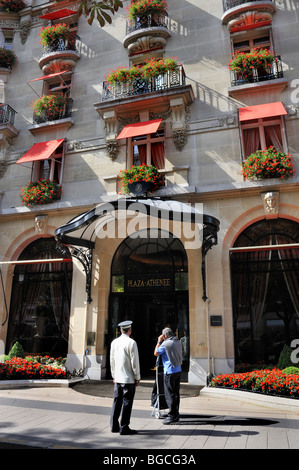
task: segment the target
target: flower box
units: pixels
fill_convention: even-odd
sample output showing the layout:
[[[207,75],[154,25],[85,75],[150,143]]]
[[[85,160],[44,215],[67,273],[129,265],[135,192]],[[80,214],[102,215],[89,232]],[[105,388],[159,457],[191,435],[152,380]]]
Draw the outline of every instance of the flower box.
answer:
[[[231,389],[246,390],[267,395],[291,397],[299,399],[299,375],[290,373],[288,373],[287,369],[281,370],[274,368],[273,369],[255,370],[251,372],[231,374],[224,374],[213,377],[209,385],[211,387],[218,387]]]
[[[40,34],[40,39],[41,37],[40,43],[44,46],[56,47],[59,43],[59,41],[70,41],[74,40],[75,35],[66,24],[59,24],[47,26],[42,28]]]
[[[44,363],[40,357],[41,361],[40,362],[29,356],[24,358],[16,357],[9,359],[4,362],[0,362],[0,380],[17,380],[40,379],[67,379],[67,374],[64,368],[60,367],[57,363],[54,363],[54,366],[46,363]]]
[[[164,15],[167,13],[167,5],[165,0],[132,0],[128,8],[129,14],[129,18],[132,20],[151,14]]]
[[[35,117],[39,121],[49,121],[63,118],[67,114],[67,110],[70,100],[70,99],[64,96],[60,95],[42,95],[41,97],[33,101],[32,106],[34,111]]]
[[[247,53],[243,52],[237,52],[234,56],[229,63],[229,69],[237,75],[241,80],[248,79],[249,81],[256,76],[260,77],[269,75],[272,73],[272,69],[273,65],[278,66],[279,59],[275,54],[267,49],[256,49],[252,52]]]
[[[164,182],[163,177],[155,166],[143,164],[138,166],[133,166],[128,170],[123,170],[118,174],[119,180],[119,194],[130,194],[130,187],[133,183],[142,182],[149,183],[146,189],[147,190],[153,193],[160,188],[164,186]]]
[[[16,13],[26,7],[25,1],[24,3],[23,0],[0,0],[0,11],[4,11],[10,13]]]
[[[53,181],[41,179],[41,180],[29,183],[26,187],[22,188],[21,193],[22,204],[28,207],[32,207],[38,205],[46,204],[54,202],[56,200],[60,199],[62,193],[62,189],[60,185]]]
[[[292,161],[292,156],[278,151],[272,146],[263,150],[259,150],[247,157],[245,161],[242,165],[242,173],[244,180],[249,179],[254,179],[259,180],[273,178],[278,178],[286,180],[294,175],[295,171]]]
[[[7,49],[3,47],[0,47],[0,68],[4,68],[11,69],[15,63],[16,61],[16,57],[15,53],[11,50]]]
[[[120,67],[115,70],[111,70],[109,74],[104,78],[109,84],[114,86],[118,83],[124,83],[133,82],[137,80],[143,80],[150,81],[151,78],[155,78],[168,72],[178,71],[180,66],[175,58],[165,58],[157,59],[151,58],[153,59],[148,60],[145,65],[141,66],[136,65],[130,68],[124,67],[122,68]]]

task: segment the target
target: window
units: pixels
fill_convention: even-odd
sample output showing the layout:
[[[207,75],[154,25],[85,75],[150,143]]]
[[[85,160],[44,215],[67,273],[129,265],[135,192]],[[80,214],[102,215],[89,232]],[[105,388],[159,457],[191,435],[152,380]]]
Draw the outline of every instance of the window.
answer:
[[[55,151],[50,158],[33,162],[31,181],[37,181],[41,179],[48,179],[57,183],[60,184],[62,183],[63,163],[64,158],[63,157],[63,145],[60,145]]]
[[[65,96],[63,97],[68,98],[70,97],[71,89],[71,78],[66,77],[61,75],[52,79],[52,81],[46,82],[48,81],[44,81],[44,87],[43,94],[49,94],[57,96]],[[64,74],[67,75],[69,74]]]
[[[165,167],[164,152],[164,130],[160,130],[153,134],[144,135],[135,137],[132,137],[129,141],[130,152],[129,153],[129,168],[133,165],[136,166],[140,165],[144,163],[154,165],[158,169],[162,169]]]
[[[260,37],[256,37],[250,38],[247,39],[242,41],[236,40],[233,41],[233,52],[235,53],[238,51],[246,53],[253,52],[253,50],[258,48],[265,49],[272,49],[270,37],[269,32],[268,34],[264,33],[264,35]]]
[[[246,32],[245,38],[240,35],[232,38],[232,54],[235,58],[238,53],[245,54],[255,54],[258,50],[268,51],[271,56],[274,55],[274,60],[272,59],[270,64],[253,65],[255,66],[250,69],[245,68],[237,72],[233,72],[232,77],[232,85],[234,86],[263,81],[271,80],[283,77],[283,73],[281,61],[279,56],[275,54],[275,50],[273,44],[272,37],[269,30],[261,30],[257,36],[257,31],[251,32],[250,33]]]
[[[26,352],[38,354],[47,352],[56,357],[66,355],[68,350],[69,321],[72,278],[72,265],[70,253],[65,256],[65,261],[48,263],[49,259],[62,258],[56,249],[56,240],[52,238],[39,238],[26,247],[19,257],[19,261],[30,259],[31,263],[16,265],[14,271],[6,347],[8,352],[15,342],[19,341]]]
[[[250,120],[248,121],[243,121],[241,125],[241,135],[243,156],[247,157],[256,151],[264,149],[266,147],[274,146],[277,151],[288,153],[287,148],[287,144],[285,136],[285,131],[283,117],[279,116],[277,117],[270,117]]]
[[[255,364],[260,361],[268,365],[277,363],[284,344],[290,344],[294,338],[298,338],[299,330],[299,250],[296,246],[299,242],[299,224],[295,221],[280,218],[271,220],[262,220],[246,228],[238,237],[230,254],[231,271],[235,346],[235,364],[246,363]],[[264,245],[264,249],[259,248]]]
[[[1,46],[5,48],[5,49],[12,50],[13,45],[13,39],[14,31],[11,29],[2,29],[1,36]]]

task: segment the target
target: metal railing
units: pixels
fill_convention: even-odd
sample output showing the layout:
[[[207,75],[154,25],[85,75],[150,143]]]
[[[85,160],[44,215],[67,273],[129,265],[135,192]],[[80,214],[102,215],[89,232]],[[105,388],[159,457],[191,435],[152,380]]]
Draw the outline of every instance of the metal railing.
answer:
[[[280,56],[275,56],[275,60],[272,62],[271,67],[261,67],[257,69],[254,69],[250,72],[246,71],[242,72],[232,72],[231,83],[232,86],[236,86],[246,84],[258,82],[267,81],[279,78],[283,78],[283,73],[282,64]]]
[[[71,117],[72,113],[72,106],[73,102],[72,98],[68,98],[67,102],[63,108],[63,109],[57,112],[53,113],[53,111],[45,109],[42,113],[37,114],[35,111],[33,114],[33,122],[37,124],[45,123],[51,121],[59,120]]]
[[[42,56],[54,52],[62,52],[68,50],[75,51],[79,53],[80,53],[80,48],[81,40],[79,36],[75,34],[74,34],[72,38],[67,40],[62,40],[64,39],[60,38],[55,41],[50,45],[43,46],[42,49]]]
[[[135,31],[137,31],[141,29],[145,29],[153,27],[162,27],[168,29],[168,17],[164,15],[159,15],[149,14],[133,20],[128,19],[126,23],[126,35],[127,35]]]
[[[12,125],[14,125],[14,123],[16,111],[11,107],[7,104],[1,104],[0,107],[0,124],[9,123]]]
[[[251,2],[259,2],[262,0],[223,0],[223,11],[225,12],[228,10],[240,5]],[[270,1],[273,3],[273,0],[267,0]]]
[[[171,71],[153,78],[151,80],[137,79],[132,82],[123,82],[112,85],[107,82],[103,82],[103,86],[102,101],[106,101],[124,98],[137,95],[166,90],[185,85],[186,79],[184,70],[181,65],[176,71]]]

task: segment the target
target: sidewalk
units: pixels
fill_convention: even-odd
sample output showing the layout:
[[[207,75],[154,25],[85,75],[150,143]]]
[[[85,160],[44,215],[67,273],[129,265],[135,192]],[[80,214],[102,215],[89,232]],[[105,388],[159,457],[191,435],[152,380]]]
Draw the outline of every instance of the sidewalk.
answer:
[[[192,391],[181,398],[180,417],[180,425],[164,426],[162,420],[151,416],[150,401],[151,389],[146,383],[140,386],[134,402],[130,427],[139,431],[135,436],[122,436],[111,432],[109,424],[112,401],[111,389],[106,385],[106,389],[96,394],[90,389],[94,394],[82,393],[73,388],[19,388],[0,390],[0,447],[5,449],[5,443],[17,444],[46,449],[104,449],[108,451],[107,455],[113,455],[113,449],[124,453],[131,449],[156,450],[173,450],[182,456],[187,450],[198,449],[299,449],[299,409],[293,411],[277,409],[274,403],[271,409],[260,404],[247,403],[241,400],[233,400],[230,396],[220,395],[216,397],[194,395]]]

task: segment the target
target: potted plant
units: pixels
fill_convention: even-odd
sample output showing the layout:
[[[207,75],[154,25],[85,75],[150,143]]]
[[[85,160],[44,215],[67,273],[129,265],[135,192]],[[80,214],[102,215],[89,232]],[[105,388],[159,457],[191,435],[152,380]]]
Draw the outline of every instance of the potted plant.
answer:
[[[11,13],[16,13],[20,11],[22,9],[26,7],[25,1],[24,3],[23,0],[0,0],[0,10],[3,11]]]
[[[278,60],[275,56],[275,54],[267,49],[254,49],[254,51],[247,53],[238,51],[230,61],[229,64],[229,69],[237,74],[241,74],[245,77],[249,77],[253,75],[254,70],[262,70],[265,72],[270,72],[272,65],[274,61],[278,62]]]
[[[3,48],[5,47],[0,47],[0,68],[7,68],[11,69],[14,64],[15,64],[16,60],[16,56],[15,53],[11,50]]]
[[[167,12],[167,5],[165,0],[132,0],[128,8],[129,14],[129,19],[134,21],[138,18],[149,15],[149,14],[154,15],[154,14],[158,15],[165,15]]]
[[[41,41],[42,46],[48,46],[53,47],[57,46],[60,39],[64,42],[68,40],[72,40],[74,35],[74,34],[66,24],[59,24],[47,26],[42,28],[40,34]]]
[[[294,168],[291,155],[278,151],[272,146],[263,150],[259,150],[247,157],[245,161],[242,165],[242,173],[244,180],[249,179],[257,179],[257,180],[273,178],[279,178],[285,180],[293,176],[296,170]]]
[[[139,182],[149,183],[148,185],[144,185],[148,191],[152,192],[152,193],[156,191],[164,185],[163,177],[155,166],[143,164],[138,166],[133,166],[128,170],[121,170],[118,176],[119,178],[119,194],[128,194],[131,192],[130,187],[133,183],[141,183]]]
[[[62,189],[60,185],[55,182],[48,179],[40,179],[39,181],[31,182],[25,187],[21,189],[21,194],[22,204],[28,207],[32,207],[36,205],[39,205],[51,203],[56,200],[60,199],[62,193]]]
[[[48,120],[52,120],[59,119],[66,114],[66,110],[69,102],[69,99],[64,96],[60,95],[42,95],[41,97],[35,100],[32,105],[35,115],[39,118],[44,118]]]

